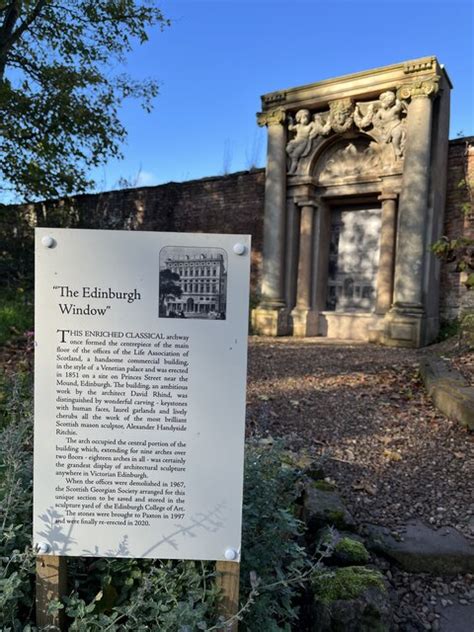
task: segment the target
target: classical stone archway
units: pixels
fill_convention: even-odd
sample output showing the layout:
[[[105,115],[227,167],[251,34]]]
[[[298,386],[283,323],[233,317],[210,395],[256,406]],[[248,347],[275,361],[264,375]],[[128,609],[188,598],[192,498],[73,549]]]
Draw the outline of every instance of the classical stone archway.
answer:
[[[428,251],[428,245],[439,236],[444,205],[450,80],[435,58],[418,60],[263,96],[263,111],[259,116],[259,123],[268,127],[268,153],[265,207],[262,300],[253,317],[254,328],[261,333],[311,335],[378,340],[386,344],[417,346],[428,343],[436,333],[438,322],[438,265]],[[340,270],[334,251],[335,216],[342,226]]]

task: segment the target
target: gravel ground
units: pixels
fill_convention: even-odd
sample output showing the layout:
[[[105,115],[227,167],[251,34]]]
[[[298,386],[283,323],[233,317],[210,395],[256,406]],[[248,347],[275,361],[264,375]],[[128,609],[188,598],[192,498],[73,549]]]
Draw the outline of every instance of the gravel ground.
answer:
[[[263,437],[283,438],[290,448],[305,449],[324,460],[326,474],[335,481],[348,508],[359,523],[368,522],[385,525],[394,530],[416,517],[432,527],[453,526],[469,538],[474,539],[474,501],[472,487],[474,468],[474,436],[438,412],[426,395],[418,375],[418,360],[426,350],[393,349],[361,344],[330,344],[317,339],[273,338],[250,338],[247,425],[248,434]],[[403,573],[385,566],[389,581],[401,601],[396,613],[398,630],[438,630],[442,622],[442,604],[474,602],[473,578],[469,575],[450,579]]]

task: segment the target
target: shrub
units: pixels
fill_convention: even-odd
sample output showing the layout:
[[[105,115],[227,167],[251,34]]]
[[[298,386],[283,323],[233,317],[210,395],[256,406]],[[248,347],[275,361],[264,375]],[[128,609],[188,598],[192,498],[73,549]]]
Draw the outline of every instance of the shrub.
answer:
[[[111,632],[157,630],[164,632],[192,632],[196,630],[224,630],[217,614],[218,596],[215,579],[215,565],[209,562],[92,558],[68,558],[68,579],[71,592],[63,601],[50,604],[50,609],[64,609],[71,632],[86,632],[105,630]],[[243,554],[241,566],[241,630],[267,632],[291,630],[298,617],[297,601],[303,584],[317,565],[312,563],[300,541],[303,526],[295,516],[295,505],[303,475],[298,469],[282,465],[282,453],[278,448],[263,450],[251,445],[247,452],[245,475],[243,523]],[[21,375],[12,380],[4,379],[1,385],[4,396],[2,403],[3,428],[0,432],[0,526],[0,629],[5,632],[34,629],[34,595],[35,557],[31,549],[32,449],[31,378]]]

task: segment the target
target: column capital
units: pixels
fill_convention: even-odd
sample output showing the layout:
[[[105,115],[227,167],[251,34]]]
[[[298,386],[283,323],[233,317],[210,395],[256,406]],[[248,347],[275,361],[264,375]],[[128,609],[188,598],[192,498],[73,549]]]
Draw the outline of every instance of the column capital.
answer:
[[[399,195],[399,194],[393,191],[382,191],[382,193],[377,197],[378,201],[393,200],[397,200]]]
[[[439,90],[439,76],[433,76],[429,78],[420,80],[414,80],[408,83],[403,84],[398,87],[397,93],[400,99],[411,99],[423,97],[428,98],[435,97]]]
[[[271,110],[257,113],[257,122],[260,127],[266,126],[281,125],[285,122],[286,116],[286,111],[282,108],[278,108]]]
[[[318,205],[316,201],[314,199],[306,197],[300,196],[298,196],[294,198],[294,202],[297,206],[302,207],[311,207],[316,208]]]

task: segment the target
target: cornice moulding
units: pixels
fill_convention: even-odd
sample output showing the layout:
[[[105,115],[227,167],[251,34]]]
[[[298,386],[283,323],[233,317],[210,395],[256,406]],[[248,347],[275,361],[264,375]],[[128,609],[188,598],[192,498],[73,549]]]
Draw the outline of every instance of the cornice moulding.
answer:
[[[305,107],[318,107],[325,106],[330,101],[341,97],[366,98],[376,96],[384,90],[393,89],[397,86],[413,79],[421,80],[428,80],[437,77],[444,77],[449,87],[452,87],[448,77],[445,71],[434,56],[398,63],[394,65],[377,68],[301,86],[265,94],[261,98],[262,110],[265,111],[274,107],[276,103],[288,110]]]

